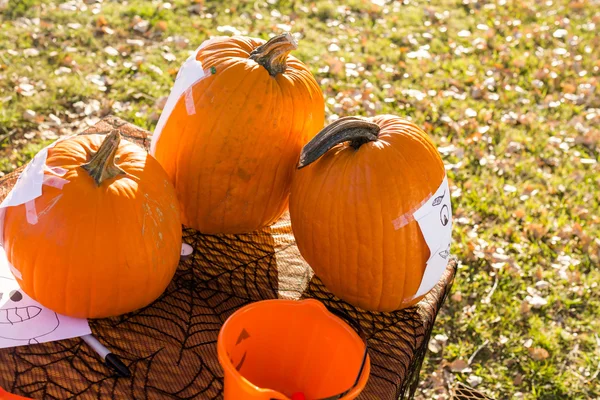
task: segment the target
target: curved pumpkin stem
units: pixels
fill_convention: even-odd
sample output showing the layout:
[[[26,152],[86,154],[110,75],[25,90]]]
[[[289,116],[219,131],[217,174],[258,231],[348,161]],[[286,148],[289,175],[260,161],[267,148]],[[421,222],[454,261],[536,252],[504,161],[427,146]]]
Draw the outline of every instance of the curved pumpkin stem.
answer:
[[[106,136],[103,141],[97,152],[93,154],[89,162],[80,166],[87,171],[94,180],[99,187],[103,182],[116,176],[127,174],[122,169],[115,165],[115,157],[121,140],[121,136],[119,130],[114,130]]]
[[[380,128],[378,125],[369,121],[365,118],[357,117],[343,117],[333,122],[318,133],[302,150],[298,167],[300,169],[314,162],[333,147],[338,144],[349,141],[351,146],[355,149],[368,142],[377,141]]]
[[[297,49],[297,43],[290,33],[286,33],[273,37],[269,41],[253,50],[250,55],[250,59],[255,61],[266,69],[272,77],[284,72],[287,67],[286,63],[287,57],[291,51]]]

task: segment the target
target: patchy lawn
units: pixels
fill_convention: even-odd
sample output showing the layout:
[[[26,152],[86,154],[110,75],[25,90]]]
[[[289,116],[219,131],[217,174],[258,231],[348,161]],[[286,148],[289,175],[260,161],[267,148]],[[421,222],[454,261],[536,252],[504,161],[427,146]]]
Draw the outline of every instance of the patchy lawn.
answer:
[[[302,2],[298,1],[203,1],[82,1],[0,0],[0,172],[5,173],[26,162],[44,145],[62,135],[78,132],[110,112],[148,129],[153,129],[180,64],[206,37],[217,35],[245,34],[263,37],[290,30],[298,35],[300,47],[294,54],[310,66],[325,93],[328,117],[393,113],[413,119],[433,136],[446,163],[451,182],[455,220],[453,252],[462,261],[453,292],[440,315],[422,373],[420,398],[447,398],[445,383],[455,378],[498,398],[551,399],[586,399],[600,396],[598,378],[600,355],[600,292],[599,288],[600,228],[600,92],[599,0],[506,1],[444,0],[432,2],[367,0]]]

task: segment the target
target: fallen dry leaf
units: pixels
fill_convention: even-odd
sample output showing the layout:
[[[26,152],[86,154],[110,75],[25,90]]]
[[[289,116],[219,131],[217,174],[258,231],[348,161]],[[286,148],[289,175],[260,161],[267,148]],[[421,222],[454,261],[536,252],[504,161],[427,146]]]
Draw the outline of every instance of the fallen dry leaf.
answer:
[[[465,360],[461,359],[456,359],[456,360],[449,364],[450,370],[453,372],[462,372],[466,370],[469,366],[467,362]]]
[[[433,339],[429,341],[428,346],[428,350],[432,353],[437,354],[441,350],[442,346],[434,339]]]
[[[536,295],[532,295],[534,296],[528,296],[527,295],[526,300],[534,309],[538,309],[548,304],[548,301],[544,298],[540,296]]]
[[[104,16],[100,15],[100,17],[99,15],[96,21],[96,25],[99,27],[102,27],[108,25],[108,22]]]
[[[160,21],[156,24],[156,28],[161,31],[164,32],[167,30],[168,26],[166,21]]]
[[[523,375],[519,374],[513,380],[513,384],[517,386],[522,384],[523,380]]]
[[[543,268],[541,266],[538,266],[537,270],[536,268],[536,277],[538,280],[542,280],[543,278]]]
[[[23,117],[25,120],[32,121],[35,119],[36,115],[35,111],[27,109],[23,114]]]
[[[548,358],[550,356],[549,355],[548,351],[543,348],[529,348],[528,351],[531,358],[536,361],[542,361]]]
[[[520,310],[522,314],[526,315],[530,313],[531,309],[531,308],[530,304],[526,301],[523,301],[521,304]]]
[[[39,55],[41,53],[35,48],[28,48],[23,50],[23,55],[26,57],[35,57]]]
[[[468,376],[467,380],[468,384],[474,387],[478,386],[482,381],[483,379],[480,377],[473,374],[472,374]]]

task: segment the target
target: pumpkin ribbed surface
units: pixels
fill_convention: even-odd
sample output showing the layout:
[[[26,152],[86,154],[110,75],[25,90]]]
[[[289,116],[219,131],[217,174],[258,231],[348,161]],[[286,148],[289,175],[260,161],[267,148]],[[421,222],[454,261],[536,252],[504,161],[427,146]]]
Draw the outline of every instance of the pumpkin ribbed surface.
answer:
[[[368,310],[391,311],[414,304],[422,297],[413,298],[419,288],[430,252],[417,222],[411,218],[413,212],[437,190],[445,175],[444,166],[436,148],[426,133],[412,123],[394,116],[384,115],[367,120],[378,126],[376,140],[337,144],[313,163],[297,171],[293,183],[290,201],[290,213],[293,230],[300,252],[329,290],[350,303]]]
[[[186,96],[181,97],[172,111],[162,131],[156,146],[155,156],[167,172],[175,186],[181,205],[183,223],[205,233],[238,233],[254,231],[272,223],[284,212],[288,203],[291,180],[302,146],[322,128],[324,121],[324,104],[322,92],[306,66],[295,58],[287,55],[281,60],[288,65],[283,72],[273,71],[274,76],[262,65],[250,58],[252,51],[265,42],[257,39],[238,36],[213,40],[198,52],[197,58],[209,75],[192,86],[194,113],[189,116],[186,106]]]
[[[83,166],[99,150],[105,135],[82,135],[62,141],[48,150],[47,167],[60,167],[67,171],[61,178],[70,181],[60,189],[44,185],[41,196],[34,200],[37,213],[37,224],[27,222],[25,205],[6,208],[4,229],[4,246],[9,260],[20,273],[19,284],[26,293],[45,306],[61,314],[83,318],[95,318],[119,315],[146,306],[163,292],[175,273],[181,248],[181,227],[176,194],[165,172],[156,160],[135,144],[121,141],[112,157],[116,160],[117,176],[103,176],[99,185]]]

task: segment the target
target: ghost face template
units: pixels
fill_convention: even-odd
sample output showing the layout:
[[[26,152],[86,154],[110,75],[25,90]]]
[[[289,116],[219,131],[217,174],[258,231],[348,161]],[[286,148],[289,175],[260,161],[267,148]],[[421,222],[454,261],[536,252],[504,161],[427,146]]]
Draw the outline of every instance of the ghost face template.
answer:
[[[54,312],[46,308],[42,307],[23,292],[14,278],[0,275],[0,338],[14,341],[30,343],[38,343],[37,339],[49,334],[58,329],[60,322],[58,315]]]

